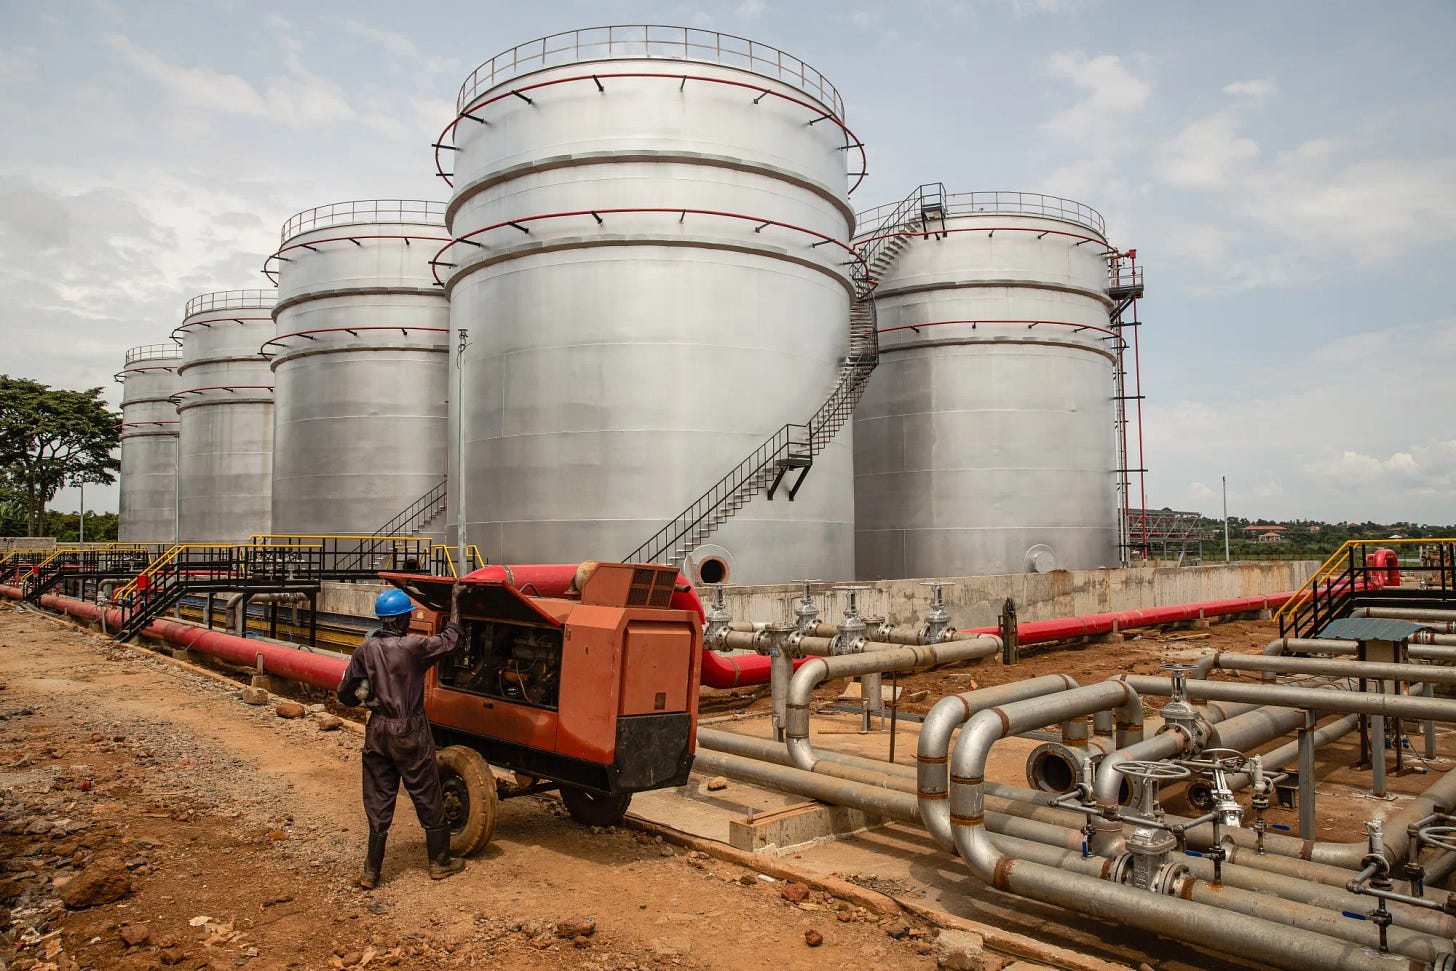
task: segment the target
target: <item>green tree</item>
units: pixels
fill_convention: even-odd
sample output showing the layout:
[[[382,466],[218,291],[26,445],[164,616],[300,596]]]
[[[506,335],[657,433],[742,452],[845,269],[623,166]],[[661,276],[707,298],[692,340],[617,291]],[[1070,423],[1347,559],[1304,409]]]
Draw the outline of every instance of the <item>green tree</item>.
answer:
[[[19,495],[24,506],[26,535],[40,536],[45,530],[45,507],[63,486],[81,481],[104,484],[114,481],[120,465],[116,456],[121,428],[121,416],[106,407],[100,387],[79,391],[56,389],[32,380],[0,375],[0,470],[5,492]]]

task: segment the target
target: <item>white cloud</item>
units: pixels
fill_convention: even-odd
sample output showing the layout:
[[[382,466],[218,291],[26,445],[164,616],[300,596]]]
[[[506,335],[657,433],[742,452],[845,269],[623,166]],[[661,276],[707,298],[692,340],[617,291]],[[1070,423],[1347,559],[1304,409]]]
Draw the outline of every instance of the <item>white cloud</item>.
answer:
[[[1240,515],[1279,518],[1302,516],[1333,520],[1360,519],[1450,522],[1456,509],[1456,446],[1447,417],[1456,409],[1456,386],[1447,377],[1456,349],[1456,317],[1415,325],[1384,328],[1379,335],[1353,334],[1313,351],[1301,373],[1318,375],[1318,381],[1281,382],[1288,372],[1278,360],[1252,363],[1229,377],[1230,387],[1249,389],[1221,400],[1181,400],[1151,411],[1145,442],[1153,471],[1150,505],[1186,507],[1211,513],[1220,507],[1218,475],[1229,475],[1230,509]],[[1421,407],[1400,409],[1397,424],[1382,392],[1391,380],[1422,391]]]
[[[1183,188],[1209,189],[1223,186],[1240,163],[1259,156],[1259,144],[1240,134],[1240,119],[1233,111],[1219,111],[1205,118],[1189,123],[1176,135],[1161,146],[1156,170],[1164,182]]]
[[[0,86],[5,86],[32,79],[40,60],[40,53],[36,48],[27,46],[0,47]]]
[[[1279,156],[1271,167],[1251,178],[1244,194],[1244,215],[1326,257],[1348,259],[1367,265],[1387,264],[1420,247],[1456,239],[1456,159],[1442,156],[1389,157],[1352,160],[1340,159],[1330,139],[1322,139]]]
[[[1117,55],[1107,54],[1090,57],[1081,51],[1055,53],[1045,61],[1045,70],[1053,77],[1069,81],[1086,95],[1081,102],[1056,114],[1042,125],[1044,129],[1055,136],[1068,139],[1089,139],[1112,126],[1129,122],[1148,102],[1153,88],[1148,82],[1136,76]]]
[[[755,19],[764,11],[765,5],[764,0],[743,0],[737,6],[734,11],[734,16],[740,19]]]
[[[1223,93],[1232,96],[1249,98],[1259,102],[1273,95],[1277,90],[1277,86],[1273,80],[1267,79],[1253,79],[1232,82],[1222,89]]]
[[[291,37],[280,38],[288,73],[265,78],[258,87],[238,75],[224,73],[208,67],[184,67],[171,63],[154,52],[136,44],[124,35],[109,35],[106,42],[123,61],[154,82],[179,105],[208,112],[263,118],[296,127],[312,126],[354,120],[358,115],[337,84],[309,70],[302,61],[302,45]]]
[[[403,35],[373,27],[352,19],[344,19],[342,24],[346,32],[380,47],[387,53],[397,58],[416,58],[419,53],[417,46]]]

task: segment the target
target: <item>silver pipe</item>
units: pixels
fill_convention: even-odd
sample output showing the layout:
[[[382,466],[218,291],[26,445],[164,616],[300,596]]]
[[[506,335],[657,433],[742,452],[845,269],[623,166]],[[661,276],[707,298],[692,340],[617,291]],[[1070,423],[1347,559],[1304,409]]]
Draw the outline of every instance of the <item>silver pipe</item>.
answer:
[[[975,715],[961,732],[952,757],[950,807],[955,845],[973,873],[997,889],[1120,923],[1294,971],[1303,971],[1312,966],[1330,969],[1402,968],[1405,959],[1380,957],[1313,932],[1231,912],[1202,903],[1153,894],[1100,880],[1096,877],[1008,856],[997,848],[985,826],[983,781],[988,753],[995,742],[1007,736],[1106,707],[1124,705],[1137,698],[1125,682],[1113,681],[1009,705]],[[1266,911],[1291,916],[1294,904],[1269,898]]]
[[[1348,715],[1315,730],[1313,744],[1318,749],[1344,736],[1358,728],[1360,715]],[[1266,773],[1277,772],[1298,759],[1298,741],[1292,741],[1263,754],[1262,759]],[[1226,778],[1231,789],[1238,791],[1252,784],[1252,773],[1243,771],[1228,774]]]
[[[795,765],[811,772],[816,760],[809,738],[809,705],[812,692],[820,683],[831,678],[860,675],[872,672],[907,671],[936,664],[976,659],[998,653],[1001,648],[1001,638],[987,635],[973,640],[935,645],[913,646],[883,645],[872,642],[866,645],[863,653],[811,658],[798,668],[791,679],[786,704],[787,745]]]
[[[1199,664],[1226,670],[1238,670],[1376,680],[1387,680],[1405,683],[1424,682],[1444,684],[1456,684],[1456,668],[1447,668],[1426,664],[1407,664],[1327,658],[1283,657],[1217,652],[1200,659]]]
[[[998,836],[998,846],[1009,840],[1027,841],[1057,855],[1053,858],[1030,856],[1028,847],[1007,851],[1051,865],[1082,859],[1081,813],[1046,806],[1046,793],[989,782],[985,782],[988,828]],[[1222,871],[1225,884],[1331,909],[1360,911],[1369,906],[1367,900],[1345,892],[1349,871],[1298,860],[1285,861],[1295,869],[1289,873],[1240,865],[1244,855],[1235,847]],[[916,787],[914,768],[821,749],[814,772],[867,785],[913,793]],[[767,739],[708,728],[698,728],[699,747],[794,769],[785,748]],[[1414,930],[1449,938],[1456,935],[1456,918],[1437,912],[1396,906],[1402,924]],[[1212,862],[1191,856],[1185,861],[1199,878],[1212,878]],[[799,775],[790,774],[770,783],[805,796]],[[949,831],[949,814],[944,795],[930,802],[939,808]],[[927,800],[919,799],[920,823],[930,830],[930,820],[926,813]],[[1101,857],[1092,857],[1099,869],[1106,861]],[[855,776],[837,774],[844,770],[862,772]],[[709,771],[709,762],[698,762],[699,767]],[[944,761],[940,765],[943,774],[949,776]],[[1065,676],[1048,676],[1068,682]],[[945,848],[954,853],[954,842]]]
[[[952,734],[977,712],[1000,705],[1078,688],[1077,681],[1066,675],[1049,675],[945,697],[932,706],[921,726],[917,748],[917,793],[921,818],[936,843],[947,850],[954,851],[947,798],[948,787],[948,756]]]
[[[1456,722],[1456,701],[1451,700],[1350,691],[1336,691],[1326,688],[1307,688],[1274,684],[1212,681],[1189,679],[1186,686],[1187,695],[1194,700],[1233,700],[1335,713],[1376,714],[1414,719],[1429,719],[1449,723]],[[1130,685],[1140,693],[1160,697],[1171,697],[1171,681],[1163,678],[1137,675],[1120,675],[1112,680]]]
[[[1352,611],[1351,616],[1390,619],[1397,619],[1421,622],[1429,621],[1456,624],[1456,610],[1423,609],[1399,607],[1361,607]],[[1456,631],[1455,625],[1447,631]]]
[[[1280,656],[1289,651],[1299,653],[1311,653],[1329,655],[1358,655],[1360,642],[1336,639],[1314,639],[1280,638],[1272,641],[1261,651],[1264,656]],[[1456,661],[1456,635],[1433,634],[1428,631],[1418,631],[1411,635],[1407,655],[1410,659],[1449,662]]]

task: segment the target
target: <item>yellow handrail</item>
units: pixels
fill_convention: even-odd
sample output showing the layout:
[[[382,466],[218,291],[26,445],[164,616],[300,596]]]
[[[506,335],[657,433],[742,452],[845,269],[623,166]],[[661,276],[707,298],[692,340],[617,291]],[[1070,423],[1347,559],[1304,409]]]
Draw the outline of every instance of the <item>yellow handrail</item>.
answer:
[[[1357,545],[1387,547],[1406,545],[1425,545],[1447,543],[1456,544],[1456,538],[1409,538],[1391,539],[1371,538],[1367,539],[1353,539],[1345,541],[1298,590],[1295,596],[1286,601],[1273,616],[1275,620],[1290,616],[1316,595],[1320,584],[1339,572],[1338,565],[1344,561],[1346,552]]]
[[[427,545],[429,541],[418,536],[380,536],[357,534],[255,534],[249,537],[249,545],[258,545],[260,541],[285,539],[362,541],[381,542],[408,542]]]
[[[136,591],[138,581],[141,576],[147,576],[149,580],[153,578],[163,569],[176,561],[183,552],[189,550],[209,550],[226,551],[233,553],[243,550],[276,549],[286,551],[293,551],[323,548],[318,544],[305,545],[260,543],[244,544],[226,544],[186,543],[175,545],[155,559],[134,578],[115,592],[113,599],[119,601],[124,600]]]

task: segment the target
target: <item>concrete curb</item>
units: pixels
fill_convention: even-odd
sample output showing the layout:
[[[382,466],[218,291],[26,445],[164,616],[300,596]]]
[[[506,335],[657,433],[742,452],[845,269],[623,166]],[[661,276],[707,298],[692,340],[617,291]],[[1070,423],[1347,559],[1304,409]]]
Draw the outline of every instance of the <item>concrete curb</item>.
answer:
[[[959,917],[862,887],[844,880],[791,865],[778,858],[749,853],[710,839],[699,837],[630,813],[624,819],[623,826],[664,838],[664,840],[779,879],[797,881],[851,902],[881,916],[904,912],[914,915],[940,928],[967,931],[981,936],[987,948],[1016,959],[1024,959],[1068,971],[1128,971],[1128,966],[1106,961],[1010,932],[1000,928]]]

